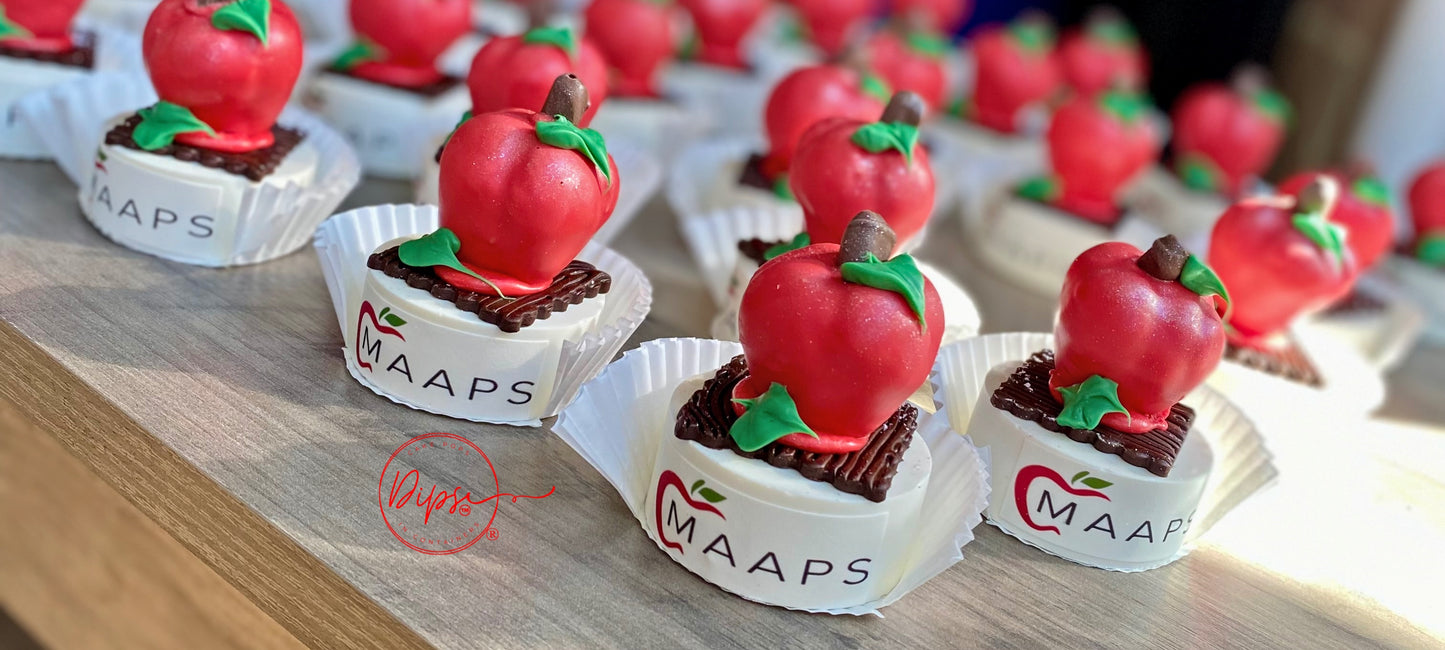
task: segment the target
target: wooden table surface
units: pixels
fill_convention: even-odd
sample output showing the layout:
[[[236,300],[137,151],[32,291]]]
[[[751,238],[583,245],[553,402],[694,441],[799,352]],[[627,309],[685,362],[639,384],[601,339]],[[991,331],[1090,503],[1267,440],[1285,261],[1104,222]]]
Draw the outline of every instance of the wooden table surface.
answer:
[[[257,267],[218,271],[163,262],[110,245],[80,217],[71,184],[51,165],[7,162],[0,165],[0,495],[0,646],[12,637],[55,647],[229,647],[250,646],[455,647],[541,644],[663,647],[778,646],[1005,646],[1414,647],[1440,645],[1439,625],[1405,587],[1349,582],[1349,562],[1321,579],[1272,569],[1248,553],[1211,541],[1174,565],[1138,575],[1103,572],[1057,560],[982,525],[960,563],[873,619],[808,615],[752,604],[722,592],[687,573],[655,548],[602,477],[548,431],[470,424],[400,408],[353,382],[341,362],[341,338],[314,253],[309,250]],[[554,498],[502,506],[496,526],[501,535],[453,556],[415,554],[394,540],[376,513],[375,486],[382,463],[406,438],[434,430],[463,434],[488,453],[506,490],[534,495],[556,486]],[[655,285],[655,311],[629,346],[662,336],[705,335],[712,308],[664,204],[657,200],[622,236],[615,246],[642,266]],[[956,273],[980,303],[986,331],[1047,329],[1051,301],[1028,298],[972,266],[960,249],[958,226],[950,221],[937,228],[921,256]],[[1423,349],[1391,378],[1392,397],[1382,413],[1396,420],[1433,423],[1423,439],[1435,453],[1445,419],[1441,349]],[[1405,461],[1408,509],[1431,535],[1445,529],[1445,485]],[[405,186],[368,182],[348,204],[406,200]],[[1331,546],[1308,530],[1279,530],[1268,535],[1299,535],[1300,544]]]

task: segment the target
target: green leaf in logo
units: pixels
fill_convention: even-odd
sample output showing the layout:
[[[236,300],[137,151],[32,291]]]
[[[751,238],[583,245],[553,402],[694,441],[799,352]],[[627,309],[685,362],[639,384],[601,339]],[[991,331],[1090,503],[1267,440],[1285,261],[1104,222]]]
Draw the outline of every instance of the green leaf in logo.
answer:
[[[385,50],[379,46],[363,38],[359,38],[333,62],[333,67],[343,71],[349,71],[361,63],[379,60],[385,56]]]
[[[611,183],[612,173],[604,138],[600,133],[592,129],[579,127],[562,115],[555,115],[553,120],[537,122],[536,129],[538,139],[545,144],[560,148],[576,150],[589,160]]]
[[[1095,477],[1089,477],[1084,479],[1083,480],[1083,484],[1096,490],[1106,488],[1114,484],[1109,481]]]
[[[11,38],[26,39],[34,37],[33,33],[22,25],[7,18],[3,4],[0,4],[0,38]]]
[[[879,153],[892,149],[904,154],[907,161],[911,164],[914,150],[919,136],[918,127],[909,124],[890,122],[875,122],[864,125],[854,132],[851,141],[863,149],[872,153]]]
[[[141,120],[134,129],[133,138],[137,145],[150,152],[171,145],[178,134],[201,132],[215,135],[214,129],[198,118],[187,108],[170,102],[160,101],[156,104],[138,111]]]
[[[463,265],[456,256],[461,247],[460,239],[448,228],[441,228],[436,231],[420,238],[403,243],[398,249],[398,256],[401,262],[409,266],[420,267],[442,266],[471,276],[487,284],[501,297],[507,298],[494,283]]]
[[[764,260],[767,261],[786,253],[806,247],[810,245],[810,236],[806,231],[794,236],[790,242],[775,245],[767,249],[764,253]]]
[[[870,252],[865,262],[846,262],[841,267],[841,273],[845,281],[894,292],[901,295],[919,320],[922,328],[926,331],[925,300],[925,279],[910,254],[900,254],[885,262],[880,260]]]
[[[700,479],[693,483],[689,490],[690,493],[696,493],[698,489],[704,485],[705,481]]]
[[[213,27],[220,30],[244,31],[255,35],[261,42],[263,46],[269,45],[269,26],[272,9],[271,0],[238,0],[219,9],[212,15],[211,22]]]
[[[1224,319],[1228,320],[1232,310],[1232,302],[1227,289],[1222,281],[1213,270],[1196,256],[1190,255],[1185,262],[1178,281],[1190,290],[1202,296],[1219,295],[1227,304]]]
[[[523,35],[522,42],[530,44],[545,44],[555,46],[564,50],[570,59],[576,60],[578,52],[578,41],[572,29],[567,27],[539,27],[530,30]]]
[[[705,500],[715,504],[727,499],[723,496],[710,488],[704,487],[698,494]]]
[[[1090,474],[1086,471],[1080,471],[1071,478],[1069,482],[1071,484],[1076,483],[1080,479]]]
[[[382,320],[394,327],[399,327],[406,324],[405,320],[391,312],[390,307],[385,307],[376,315]]]
[[[1058,424],[1076,429],[1089,430],[1096,428],[1104,415],[1110,413],[1122,413],[1128,415],[1128,411],[1123,406],[1118,397],[1118,383],[1098,375],[1093,375],[1079,384],[1060,388],[1060,392],[1063,397],[1064,406],[1057,419]]]
[[[796,433],[802,433],[816,438],[817,434],[801,419],[796,404],[782,384],[774,382],[766,392],[758,398],[733,400],[746,408],[745,412],[735,421],[730,429],[730,434],[741,450],[751,452],[761,449],[785,436]]]

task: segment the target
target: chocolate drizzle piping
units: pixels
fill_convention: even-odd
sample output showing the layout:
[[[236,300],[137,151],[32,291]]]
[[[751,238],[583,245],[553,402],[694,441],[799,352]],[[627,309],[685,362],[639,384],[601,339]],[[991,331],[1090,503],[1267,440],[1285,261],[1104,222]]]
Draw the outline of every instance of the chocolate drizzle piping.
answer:
[[[1012,373],[1004,383],[993,392],[990,402],[995,407],[1008,412],[1021,419],[1034,422],[1047,430],[1063,434],[1076,441],[1090,444],[1100,452],[1117,455],[1127,463],[1143,468],[1156,475],[1167,477],[1190,429],[1195,414],[1193,409],[1182,404],[1175,404],[1167,420],[1167,428],[1140,434],[1125,433],[1102,425],[1092,430],[1075,429],[1061,425],[1056,420],[1063,407],[1053,397],[1049,389],[1049,376],[1055,365],[1053,350],[1044,350],[1035,353]]]
[[[1276,350],[1264,350],[1227,343],[1223,358],[1248,367],[1313,387],[1319,388],[1324,386],[1323,379],[1311,361],[1298,344],[1291,339],[1286,347]]]
[[[749,375],[745,358],[740,354],[720,368],[679,410],[674,432],[679,439],[694,441],[712,449],[729,449],[740,456],[763,460],[776,467],[796,470],[807,479],[829,484],[843,492],[858,495],[875,502],[884,502],[900,463],[912,440],[917,427],[917,408],[905,403],[871,437],[865,448],[845,454],[822,454],[803,451],[776,442],[752,453],[740,451],[729,432],[738,416],[733,406],[732,393],[735,386]]]
[[[754,261],[759,265],[764,264],[766,251],[775,246],[787,242],[777,241],[767,241],[757,238],[750,238],[752,239],[743,240],[738,243],[739,252],[745,257]]]
[[[133,115],[106,133],[105,144],[120,146],[135,150],[174,158],[183,162],[192,162],[246,178],[254,182],[259,182],[274,172],[289,154],[305,137],[300,131],[273,125],[272,132],[276,142],[270,147],[248,152],[234,153],[222,152],[176,143],[150,151],[141,148],[134,140],[134,130],[141,120],[140,115]]]
[[[483,294],[459,288],[444,281],[430,267],[422,268],[409,266],[399,261],[398,246],[370,255],[367,262],[368,268],[380,271],[387,276],[403,280],[410,287],[427,292],[435,298],[453,303],[460,310],[477,314],[482,321],[497,326],[502,332],[515,333],[541,319],[547,319],[554,313],[565,312],[569,306],[608,292],[611,286],[611,276],[588,263],[574,260],[555,277],[553,283],[544,291],[520,297],[505,298]]]
[[[95,35],[90,32],[76,32],[72,37],[74,47],[68,50],[57,52],[35,51],[17,47],[0,44],[0,56],[86,69],[94,69],[95,47]]]
[[[340,69],[333,65],[327,67],[326,72],[350,78],[359,81],[389,88],[430,99],[438,97],[453,89],[462,83],[462,78],[448,75],[432,83],[418,87],[395,84],[356,76],[353,71]]]

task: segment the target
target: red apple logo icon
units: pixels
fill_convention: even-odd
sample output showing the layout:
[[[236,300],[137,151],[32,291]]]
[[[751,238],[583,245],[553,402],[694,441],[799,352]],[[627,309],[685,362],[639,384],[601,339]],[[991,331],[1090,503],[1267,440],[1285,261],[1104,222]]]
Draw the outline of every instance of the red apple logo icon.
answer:
[[[1032,519],[1027,500],[1028,489],[1035,479],[1044,479],[1053,483],[1057,488],[1072,496],[1084,498],[1099,498],[1110,500],[1108,496],[1099,490],[1109,487],[1113,483],[1100,478],[1088,476],[1088,471],[1076,473],[1071,481],[1066,482],[1057,471],[1042,465],[1030,465],[1021,469],[1016,476],[1014,490],[1015,504],[1020,516],[1028,527],[1036,530],[1061,534],[1060,530],[1055,526],[1039,524]],[[1075,488],[1071,484],[1081,481],[1091,489]]]
[[[849,68],[837,65],[818,65],[795,70],[779,81],[770,94],[765,110],[764,120],[770,147],[762,162],[762,172],[769,180],[778,181],[789,171],[794,153],[804,132],[820,120],[836,117],[867,121],[880,114],[889,92],[881,84]]]
[[[894,247],[894,235],[880,215],[863,211],[851,222],[842,244],[816,244],[781,255],[763,264],[744,291],[739,312],[739,332],[750,375],[736,386],[733,396],[741,415],[730,431],[745,452],[759,449],[775,441],[805,451],[817,453],[845,453],[864,447],[871,435],[927,380],[945,328],[941,299],[908,254],[887,258]]]
[[[667,539],[664,527],[663,497],[668,487],[673,487],[678,491],[679,497],[686,505],[696,510],[713,514],[724,520],[727,519],[714,504],[726,500],[724,496],[705,486],[705,482],[701,480],[695,481],[689,490],[678,475],[671,470],[664,470],[659,477],[655,498],[655,531],[665,547],[674,549],[680,554],[685,553],[681,544]],[[700,499],[694,499],[691,494],[697,494]]]
[[[874,6],[874,0],[784,0],[794,7],[812,43],[822,51],[824,55],[831,57],[836,56],[842,52],[853,35],[865,25],[870,12]]]
[[[521,35],[491,39],[474,58],[467,80],[473,102],[473,114],[482,114],[516,108],[532,108],[543,104],[555,79],[560,75],[574,74],[586,87],[592,102],[577,125],[586,127],[609,94],[607,67],[601,53],[590,40],[577,37],[570,28],[536,27]]]
[[[43,52],[64,52],[74,47],[70,34],[70,25],[85,0],[6,0],[0,3],[0,44],[18,49]]]
[[[867,57],[872,68],[896,91],[906,90],[919,94],[933,111],[940,109],[946,100],[948,77],[943,58],[952,50],[949,41],[924,29],[914,29],[901,33],[891,30],[880,31],[867,43]]]
[[[1158,239],[1146,254],[1121,241],[1102,244],[1083,252],[1068,269],[1060,298],[1060,311],[1055,329],[1056,365],[1050,377],[1050,389],[1065,408],[1058,421],[1077,429],[1093,429],[1101,423],[1122,432],[1141,433],[1165,428],[1171,408],[1207,378],[1219,363],[1226,344],[1225,325],[1212,296],[1230,297],[1223,284],[1204,263],[1184,250],[1173,236]]]
[[[389,307],[383,308],[380,313],[376,312],[370,301],[363,301],[359,313],[354,346],[354,354],[359,366],[369,371],[373,370],[372,365],[365,360],[361,342],[363,327],[369,321],[372,328],[381,335],[393,336],[405,342],[405,338],[398,328],[406,324],[405,320],[390,311]]]
[[[1279,192],[1285,194],[1296,194],[1321,174],[1327,174],[1340,186],[1340,192],[1334,208],[1327,217],[1329,221],[1342,226],[1347,234],[1344,242],[1353,255],[1359,270],[1370,268],[1394,247],[1395,218],[1390,205],[1390,194],[1386,185],[1369,171],[1357,175],[1335,172],[1304,172],[1293,175],[1280,185]]]
[[[1420,172],[1410,186],[1408,198],[1415,235],[1413,250],[1419,260],[1437,267],[1445,267],[1445,163],[1435,163]]]
[[[1348,291],[1358,271],[1354,257],[1345,244],[1345,228],[1328,220],[1339,192],[1338,184],[1329,176],[1318,176],[1295,195],[1246,199],[1233,204],[1220,218],[1212,231],[1209,262],[1231,292],[1233,308],[1230,339],[1238,344],[1254,347],[1272,347],[1276,334],[1284,331],[1296,318],[1323,309]]]
[[[611,89],[614,94],[622,96],[655,98],[659,96],[655,79],[658,70],[674,56],[676,39],[671,5],[653,0],[595,0],[586,8],[585,15],[588,36],[603,54],[612,72]]]
[[[1190,89],[1178,101],[1173,114],[1174,164],[1176,172],[1186,185],[1195,190],[1237,196],[1249,181],[1262,173],[1274,158],[1284,138],[1289,116],[1289,104],[1282,96],[1268,87],[1261,74],[1245,67],[1235,77],[1233,84],[1205,83]]]
[[[445,77],[436,67],[436,59],[457,40],[471,30],[472,3],[468,0],[351,0],[349,12],[351,23],[359,42],[337,62],[337,66],[360,78],[406,87],[421,87],[441,81]]]
[[[1018,191],[1022,195],[1051,204],[1090,221],[1105,225],[1113,225],[1121,215],[1117,199],[1119,191],[1154,160],[1159,150],[1158,136],[1147,115],[1147,103],[1140,95],[1126,91],[1112,90],[1093,97],[1075,97],[1056,112],[1046,134],[1053,178],[1028,180]]]
[[[792,191],[804,212],[807,232],[812,243],[840,243],[851,220],[862,210],[873,210],[885,216],[900,241],[908,241],[922,229],[933,209],[935,185],[927,150],[918,143],[918,127],[924,108],[922,99],[912,92],[901,92],[895,95],[876,123],[844,118],[830,118],[816,124],[805,133],[795,154],[789,178]]]
[[[1113,88],[1141,89],[1145,84],[1148,66],[1147,55],[1139,44],[1137,35],[1125,18],[1109,6],[1092,11],[1083,29],[1070,32],[1064,38],[1059,48],[1059,55],[1065,80],[1080,95],[1091,95]]]
[[[980,125],[1001,133],[1015,133],[1018,127],[1020,111],[1032,105],[1046,103],[1057,94],[1062,86],[1062,72],[1057,58],[1053,52],[1055,37],[1052,25],[1046,18],[1029,17],[1017,20],[1005,27],[986,28],[974,38],[975,80],[968,116]]]
[[[298,23],[288,6],[278,0],[163,0],[150,16],[143,35],[143,56],[160,103],[141,112],[143,120],[136,130],[136,141],[149,150],[174,142],[225,152],[243,152],[266,148],[275,143],[271,130],[287,102],[301,70],[303,43]]]
[[[402,245],[398,257],[409,266],[432,266],[443,280],[465,290],[508,297],[533,294],[546,289],[561,270],[572,261],[611,214],[617,200],[620,177],[599,133],[577,126],[588,103],[586,88],[574,75],[558,76],[540,112],[513,109],[477,115],[460,125],[445,146],[440,162],[440,231]]]
[[[741,43],[757,23],[769,5],[768,0],[679,0],[679,4],[691,15],[695,34],[698,40],[697,59],[702,62],[727,68],[744,69],[748,67],[741,54]]]

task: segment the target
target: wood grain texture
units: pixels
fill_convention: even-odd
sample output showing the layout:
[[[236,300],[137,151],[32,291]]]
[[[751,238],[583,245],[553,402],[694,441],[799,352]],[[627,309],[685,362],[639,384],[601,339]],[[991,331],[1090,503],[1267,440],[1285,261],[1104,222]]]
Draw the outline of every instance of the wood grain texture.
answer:
[[[110,245],[82,220],[61,174],[45,165],[0,164],[0,315],[164,443],[430,642],[445,647],[557,644],[651,647],[1070,646],[1349,647],[1428,644],[1434,641],[1389,611],[1336,590],[1297,583],[1208,547],[1169,567],[1142,574],[1107,573],[1063,562],[982,525],[964,560],[891,608],[884,619],[808,615],[752,604],[711,587],[673,563],[649,541],[612,488],[568,447],[545,430],[471,424],[410,411],[376,396],[349,378],[340,355],[341,338],[314,256],[309,250],[259,267],[214,271],[163,262]],[[496,525],[501,537],[452,556],[428,557],[406,550],[389,535],[376,512],[376,483],[382,463],[407,437],[435,430],[464,434],[491,456],[504,490],[534,495],[556,486],[554,498],[503,506]],[[654,204],[624,233],[618,248],[643,266],[657,286],[657,310],[630,344],[658,336],[703,335],[712,309],[668,213]],[[1052,307],[982,275],[959,254],[957,225],[942,223],[921,256],[957,272],[986,307],[985,326],[990,329],[1046,329]],[[316,568],[246,567],[256,555],[187,529],[204,523],[178,517],[162,524],[231,581],[251,570],[282,580],[314,580]],[[80,413],[67,425],[88,431],[71,443],[115,462],[101,474],[117,485],[133,481],[136,440],[98,441]],[[378,184],[365,187],[354,203],[401,198],[404,187]],[[62,387],[35,399],[73,399]],[[278,605],[248,593],[273,617]],[[268,543],[248,537],[239,546]]]

